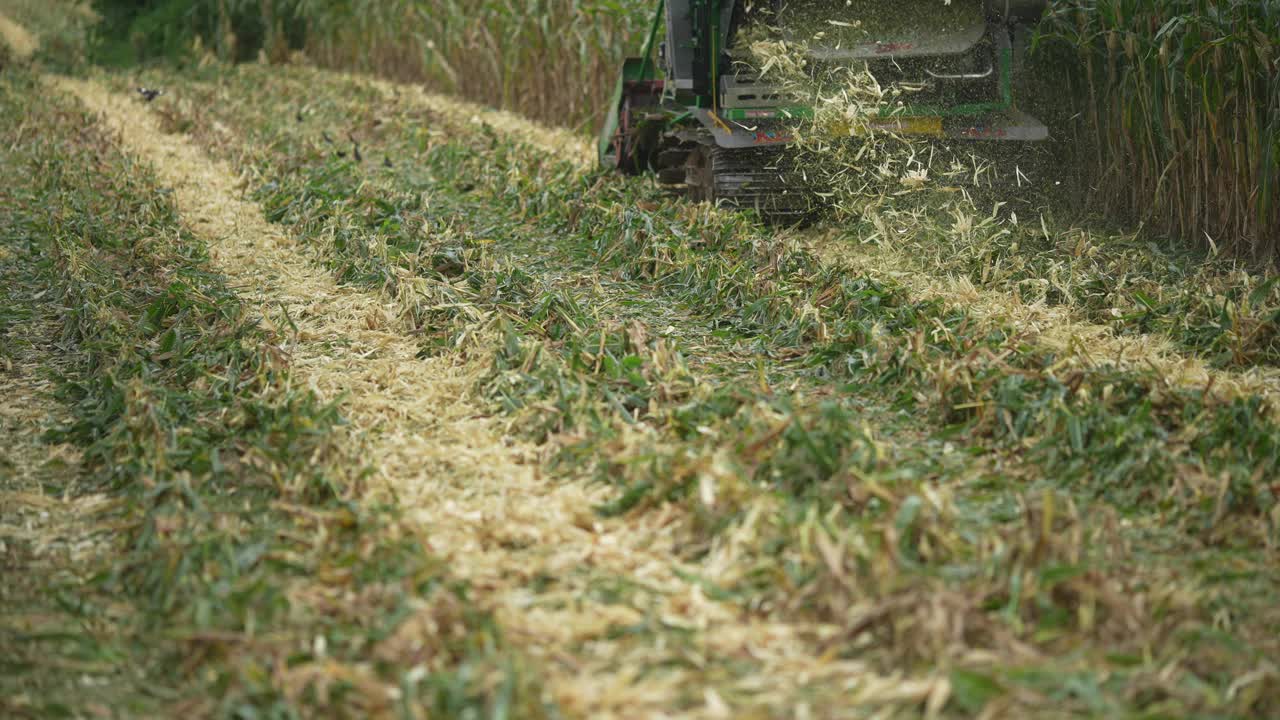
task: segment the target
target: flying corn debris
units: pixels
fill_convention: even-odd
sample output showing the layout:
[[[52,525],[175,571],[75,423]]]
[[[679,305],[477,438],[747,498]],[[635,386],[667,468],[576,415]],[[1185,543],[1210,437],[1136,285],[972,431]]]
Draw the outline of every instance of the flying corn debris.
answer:
[[[731,0],[667,0],[657,5],[647,41],[638,57],[627,58],[597,146],[600,165],[628,174],[655,173],[660,182],[697,200],[758,211],[764,219],[779,222],[799,221],[821,207],[827,188],[807,170],[798,150],[812,148],[815,134],[832,149],[881,134],[955,141],[1033,142],[1048,139],[1047,126],[1018,109],[1015,94],[1020,56],[1029,49],[1034,27],[1048,7],[1048,0]]]

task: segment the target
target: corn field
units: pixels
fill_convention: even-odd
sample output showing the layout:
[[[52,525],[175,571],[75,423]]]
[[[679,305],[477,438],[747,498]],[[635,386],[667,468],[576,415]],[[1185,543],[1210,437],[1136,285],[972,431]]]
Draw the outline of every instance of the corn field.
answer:
[[[1143,220],[1161,232],[1260,258],[1275,258],[1280,229],[1280,58],[1274,48],[1280,40],[1280,4],[1269,0],[1210,1],[1206,0],[1058,0],[1046,25],[1050,33],[1079,49],[1082,62],[1077,75],[1077,103],[1083,116],[1090,157],[1084,159],[1096,169],[1098,195],[1114,211]]]
[[[303,10],[310,27],[306,49],[312,60],[329,67],[367,71],[396,79],[426,82],[431,89],[460,95],[485,104],[515,110],[542,122],[592,130],[603,115],[604,104],[615,81],[615,70],[625,53],[638,47],[654,3],[640,0],[493,0],[482,2],[451,0],[357,0],[351,3],[315,2]]]

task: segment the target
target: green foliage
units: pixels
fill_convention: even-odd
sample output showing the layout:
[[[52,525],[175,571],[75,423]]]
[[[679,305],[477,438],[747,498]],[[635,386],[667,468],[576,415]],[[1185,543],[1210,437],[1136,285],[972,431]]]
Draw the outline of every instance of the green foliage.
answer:
[[[198,0],[194,2],[179,0],[146,0],[139,2],[120,0],[93,0],[93,8],[101,18],[91,37],[91,55],[98,63],[121,66],[157,59],[175,59],[188,56],[199,45],[217,53],[219,58],[230,61],[256,59],[260,52],[273,59],[282,59],[305,42],[306,21],[302,13],[308,5],[304,0]]]
[[[1276,499],[1265,478],[1277,469],[1274,411],[1166,382],[1158,373],[1050,353],[1032,337],[958,307],[919,300],[887,276],[822,263],[791,235],[762,228],[748,217],[661,199],[649,183],[581,172],[480,123],[452,120],[355,80],[302,69],[245,67],[181,86],[188,102],[160,106],[216,153],[251,165],[268,218],[286,225],[343,279],[383,291],[415,325],[425,354],[445,348],[490,363],[472,390],[510,418],[510,429],[543,444],[558,473],[590,473],[619,489],[598,511],[615,517],[660,508],[683,519],[681,551],[691,559],[739,548],[726,578],[699,584],[709,597],[740,603],[741,612],[812,618],[838,629],[831,651],[888,672],[960,667],[952,710],[967,711],[1020,700],[1041,711],[1047,697],[1079,714],[1257,712],[1274,693],[1226,699],[1225,691],[1274,643],[1230,634],[1214,668],[1179,659],[1210,653],[1212,642],[1186,639],[1216,611],[1165,547],[1148,557],[1126,545],[1155,525],[1163,542],[1261,548]],[[354,127],[366,157],[360,163],[329,141]],[[1236,617],[1258,618],[1256,602]],[[1143,531],[1120,525],[1121,512]]]
[[[107,624],[129,641],[128,682],[148,685],[148,695],[186,703],[199,714],[231,717],[366,716],[390,711],[392,690],[399,692],[405,708],[427,708],[446,717],[494,713],[505,707],[523,717],[538,717],[545,709],[533,678],[505,646],[491,615],[473,604],[440,561],[424,551],[425,537],[393,509],[361,502],[363,468],[337,410],[299,387],[275,337],[212,268],[204,244],[181,225],[170,193],[111,141],[97,119],[22,75],[0,84],[0,132],[31,178],[7,241],[39,243],[46,300],[60,307],[65,341],[78,362],[59,382],[58,396],[72,408],[72,421],[52,430],[50,437],[83,448],[80,488],[112,495],[112,547],[92,583],[67,590],[64,601],[85,625]],[[28,123],[39,123],[40,135],[18,143]],[[407,627],[413,643],[397,641],[397,632]]]

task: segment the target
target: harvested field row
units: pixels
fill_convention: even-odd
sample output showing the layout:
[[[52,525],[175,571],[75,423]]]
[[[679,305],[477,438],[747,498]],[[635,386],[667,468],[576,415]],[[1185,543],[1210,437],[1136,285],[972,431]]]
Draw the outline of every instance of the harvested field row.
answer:
[[[816,230],[805,234],[805,241],[821,258],[853,270],[873,273],[905,285],[917,298],[937,300],[966,310],[987,322],[1008,326],[1026,332],[1033,343],[1086,363],[1109,363],[1128,368],[1153,368],[1173,386],[1192,388],[1212,387],[1225,397],[1260,397],[1273,407],[1280,407],[1280,372],[1270,360],[1258,365],[1253,350],[1242,350],[1237,355],[1226,349],[1215,361],[1163,331],[1147,331],[1146,308],[1114,309],[1115,322],[1103,324],[1091,322],[1088,315],[1069,306],[1022,301],[1016,288],[985,287],[964,276],[929,271],[909,248],[901,250],[863,244],[846,230],[832,231]],[[1245,343],[1261,342],[1268,357],[1272,354],[1275,309],[1265,302],[1245,300],[1260,287],[1267,296],[1277,285],[1240,271],[1237,283],[1228,281],[1228,274],[1183,277],[1184,285],[1174,285],[1161,291],[1160,295],[1184,297],[1193,295],[1218,304],[1221,316],[1213,319],[1215,328],[1226,328]],[[1188,321],[1194,316],[1180,313],[1176,301],[1167,306],[1168,318]],[[1248,318],[1231,315],[1228,306],[1242,307]]]
[[[80,624],[76,613],[49,606],[48,588],[69,588],[84,582],[100,568],[105,533],[100,519],[112,503],[108,496],[84,491],[77,482],[82,453],[71,443],[49,443],[41,436],[50,426],[67,424],[73,413],[54,396],[58,386],[53,377],[71,372],[80,359],[71,344],[63,341],[57,298],[45,287],[39,272],[47,250],[31,239],[22,205],[29,200],[21,189],[10,186],[0,191],[0,219],[7,235],[0,247],[0,558],[4,581],[0,586],[0,603],[4,608],[4,623],[0,627],[0,666],[6,676],[45,674],[43,680],[24,686],[7,681],[0,683],[0,712],[21,716],[53,705],[45,694],[67,696],[78,691],[72,671],[92,673],[103,666],[91,642],[74,639]],[[27,171],[26,159],[11,150],[0,153],[0,169],[11,178]],[[4,141],[16,143],[24,139],[5,123]],[[5,92],[6,121],[12,120],[12,96]],[[84,695],[96,699],[102,694],[89,687]],[[58,636],[72,638],[59,643]]]
[[[0,654],[4,659],[0,713],[13,717],[227,715],[248,708],[286,707],[309,714],[383,714],[405,693],[454,716],[500,705],[541,708],[535,677],[505,646],[490,614],[467,606],[464,591],[439,557],[426,552],[426,537],[392,507],[351,503],[365,491],[359,443],[291,372],[286,336],[265,330],[210,266],[202,240],[183,227],[167,192],[145,168],[121,150],[103,126],[69,99],[21,71],[7,73],[0,85],[4,168],[33,182],[8,188],[0,197],[6,230],[0,250],[5,277],[3,309],[6,401],[6,462],[1,469],[6,614],[0,626]],[[386,638],[427,601],[436,611],[419,648],[400,648]]]
[[[1148,359],[1183,362],[1191,344],[1114,363],[1093,348],[1054,345],[1090,316],[1093,300],[1044,310],[1024,295],[1001,297],[1017,274],[958,289],[912,278],[926,253],[851,264],[823,259],[812,247],[874,239],[875,224],[779,234],[746,217],[669,199],[648,184],[591,172],[589,147],[573,136],[406,87],[299,67],[211,65],[49,79],[40,97],[64,109],[37,167],[37,195],[19,205],[52,228],[47,234],[75,272],[56,275],[74,336],[93,357],[84,380],[59,381],[85,457],[79,473],[121,500],[122,560],[98,559],[126,600],[113,611],[141,680],[166,689],[152,703],[189,714],[478,716],[909,717],[1265,714],[1277,705],[1276,616],[1279,434],[1272,404],[1239,385],[1247,362],[1216,362],[1198,382],[1171,379]],[[29,132],[14,88],[4,129],[12,140]],[[91,152],[58,156],[76,138],[94,138]],[[1158,322],[1135,330],[1139,343],[1167,334]],[[66,696],[52,683],[29,696],[56,703]],[[920,222],[919,247],[942,228]],[[117,396],[124,413],[97,410]],[[137,84],[165,91],[143,100]],[[1021,271],[1034,276],[1040,248]],[[980,292],[991,306],[965,307]]]
[[[574,268],[575,258],[585,276],[572,275],[575,281],[586,279],[586,285],[625,282],[624,292],[636,300],[658,296],[695,306],[692,295],[681,301],[688,278],[653,268],[674,267],[700,268],[728,251],[731,246],[714,240],[716,223],[725,223],[727,218],[717,215],[687,217],[672,225],[670,219],[659,220],[679,237],[690,237],[690,229],[678,230],[682,221],[714,223],[701,230],[705,248],[663,260],[663,254],[677,250],[673,247],[656,254],[642,244],[610,251],[608,244],[582,255],[587,248],[564,242],[582,232],[582,238],[607,236],[609,230],[602,230],[592,207],[612,208],[620,196],[594,200],[577,200],[580,228],[565,227],[554,200],[538,196],[559,183],[573,182],[574,171],[528,161],[499,137],[470,123],[455,127],[433,114],[417,115],[412,102],[382,106],[369,90],[350,85],[350,79],[334,79],[337,88],[332,99],[316,92],[318,76],[302,72],[306,80],[294,89],[280,83],[280,72],[269,78],[252,75],[245,79],[254,89],[255,96],[281,98],[276,108],[256,101],[250,106],[239,104],[228,89],[192,102],[192,107],[219,108],[214,118],[181,107],[160,109],[172,126],[185,128],[228,158],[242,158],[260,173],[268,216],[294,226],[306,242],[316,242],[330,264],[342,276],[417,298],[417,327],[435,334],[442,319],[456,318],[457,313],[438,314],[440,298],[419,297],[414,288],[421,277],[438,289],[442,281],[480,289],[512,282],[500,265],[496,277],[485,258],[510,252],[522,268],[533,271],[542,263],[549,268]],[[525,350],[507,359],[501,355],[494,361],[498,369],[522,367],[515,377],[539,378],[545,370],[538,365],[558,366],[546,358],[566,357],[570,373],[549,386],[563,386],[564,380],[587,383],[587,412],[591,415],[589,396],[610,386],[592,390],[600,382],[590,377],[601,373],[599,362],[583,376],[572,368],[592,368],[591,358],[578,355],[572,337],[586,334],[584,348],[593,346],[592,321],[573,314],[548,326],[545,318],[541,332],[526,323],[536,318],[538,291],[516,294],[533,307],[489,302],[477,303],[477,297],[464,291],[465,305],[480,307],[463,313],[465,323],[496,309],[534,337],[518,341],[516,348],[531,340],[538,347],[537,337],[549,332],[551,344],[532,354]],[[599,452],[623,452],[623,458],[629,456],[625,445],[600,441],[599,434],[609,425],[581,424],[565,412],[579,413],[581,406],[566,402],[577,396],[553,396],[540,401],[507,393],[500,395],[500,406],[515,412],[512,428],[522,428],[535,417],[534,427],[569,433],[557,439],[580,457],[599,457]],[[657,475],[643,474],[628,481],[627,463],[598,465],[612,481],[631,482],[618,509],[666,507],[644,499],[657,489],[671,499],[683,498],[687,485],[653,484],[653,480],[680,473],[683,440],[669,450],[662,447],[670,438],[637,457],[658,459]],[[800,529],[773,528],[762,537],[751,523],[751,539],[744,548],[735,551],[734,564],[751,566],[750,557],[760,558],[758,548],[769,545],[765,540],[781,530],[783,538]],[[732,529],[753,513],[730,511],[729,517],[702,524],[713,533],[691,543],[694,549],[717,537],[733,537]],[[353,164],[349,153],[356,145],[338,147],[327,143],[324,136],[341,137],[349,129],[367,157],[366,164]],[[661,395],[654,415],[654,398],[649,401],[646,425],[665,433],[680,426],[663,419]],[[721,318],[735,334],[749,328],[747,339],[763,325],[749,321],[746,325],[737,324],[750,317],[734,313],[730,304]],[[738,583],[724,586],[757,604],[766,586]],[[963,477],[970,472],[963,463],[952,469],[925,471],[924,477]],[[735,485],[738,509],[752,506],[743,499],[754,495],[769,500],[747,486]],[[787,373],[787,365],[768,362],[762,375],[770,382]],[[977,485],[1003,484],[1010,467],[1002,467]],[[1120,477],[1131,477],[1135,469],[1124,458],[1131,458],[1127,451],[1118,457]],[[809,432],[818,427],[803,409],[796,410],[796,421]],[[731,225],[720,229],[728,238],[740,232],[751,232],[748,226]],[[807,601],[788,608],[786,613],[808,613],[816,609]],[[455,329],[443,333],[449,346],[468,333]],[[729,455],[729,478],[741,472],[738,458]],[[1160,524],[1159,516],[1152,516],[1149,523],[1141,523],[1144,534]],[[492,390],[493,375],[479,382],[481,394]],[[503,197],[512,201],[515,215],[503,216]],[[731,426],[726,426],[713,436],[722,446],[731,435],[723,435]],[[900,451],[889,451],[888,465],[903,459]],[[246,146],[236,143],[239,132],[255,140]],[[440,227],[431,220],[433,216],[456,219]],[[591,274],[599,274],[604,267],[613,267],[612,273],[592,281]],[[691,363],[688,370],[705,379],[703,368]],[[301,108],[302,122],[291,116],[289,108]],[[751,447],[762,436],[748,437],[740,442]],[[377,161],[383,156],[397,159],[390,167]],[[653,235],[637,236],[639,243],[653,242]],[[1038,457],[1038,462],[1056,463],[1052,455]],[[840,458],[838,468],[855,459],[847,455]],[[528,177],[528,184],[499,179]],[[419,219],[431,234],[419,235]],[[611,347],[609,337],[601,334],[602,347]],[[545,230],[539,230],[541,216],[550,221]],[[425,137],[413,127],[431,128]],[[439,263],[462,264],[455,271]],[[975,497],[962,494],[962,506]],[[187,92],[201,92],[198,86],[187,86]],[[646,217],[639,214],[622,216],[634,220]],[[688,479],[697,481],[702,471],[696,471]],[[421,158],[406,167],[405,158]],[[600,256],[615,259],[602,266]],[[442,126],[460,136],[439,132]],[[512,377],[504,372],[497,376],[501,381]],[[689,334],[677,333],[672,336],[677,341]],[[400,184],[419,187],[407,192]],[[806,502],[792,511],[803,513]],[[545,437],[546,430],[540,430],[534,438]],[[624,345],[623,354],[637,350]],[[891,439],[899,430],[886,430]],[[556,283],[554,273],[544,280]],[[444,303],[449,307],[458,306],[457,301]],[[712,367],[724,369],[722,360]],[[488,215],[482,208],[499,211]],[[511,348],[512,336],[508,334],[507,346]],[[984,472],[979,470],[976,478],[984,478]],[[364,208],[376,211],[366,216]],[[763,511],[766,517],[778,511]],[[747,414],[746,429],[752,425]],[[566,299],[571,309],[576,302]],[[1126,567],[1121,560],[1115,567]],[[881,467],[877,461],[870,469]]]
[[[221,148],[234,156],[243,151],[232,144],[228,128],[242,125],[245,133],[261,140],[250,147],[249,156],[260,169],[274,160],[262,155],[259,149],[280,154],[280,168],[303,170],[298,188],[267,198],[273,217],[307,221],[308,203],[325,202],[353,193],[356,201],[377,206],[395,222],[386,238],[374,237],[369,240],[388,246],[369,255],[366,239],[353,244],[343,239],[339,252],[344,273],[351,278],[363,277],[378,284],[393,285],[405,270],[413,271],[416,266],[411,254],[422,250],[423,246],[405,225],[411,214],[428,216],[426,225],[430,227],[430,209],[419,195],[387,184],[402,175],[411,183],[421,183],[421,177],[416,168],[396,168],[376,167],[368,171],[370,180],[362,184],[360,167],[348,163],[341,148],[329,146],[324,138],[330,135],[341,135],[358,126],[366,144],[366,152],[372,156],[371,147],[384,154],[378,143],[388,140],[400,144],[389,154],[396,156],[433,149],[432,135],[406,128],[398,137],[381,110],[371,105],[380,98],[366,90],[360,90],[345,80],[338,80],[346,99],[333,109],[347,117],[364,118],[354,121],[336,120],[331,130],[292,121],[288,109],[304,103],[301,98],[318,79],[303,71],[296,86],[283,80],[278,71],[269,79],[255,75],[246,76],[245,81],[263,95],[281,97],[281,105],[274,107],[258,102],[238,108],[250,112],[249,121],[237,116],[237,103],[226,92],[205,88],[207,95],[198,105],[226,108],[211,125],[213,118],[184,114],[180,106],[169,106],[179,112],[172,122],[191,124],[214,148]],[[719,215],[700,216],[683,213],[678,204],[665,210],[679,210],[684,217],[672,219],[658,212],[650,214],[629,210],[635,217],[659,222],[664,230],[670,232],[674,243],[654,235],[657,226],[650,225],[643,235],[627,231],[625,225],[634,216],[592,210],[612,205],[613,209],[633,202],[642,205],[653,201],[625,197],[623,186],[610,187],[597,198],[579,195],[580,190],[571,188],[576,176],[560,172],[554,164],[549,166],[527,161],[515,150],[499,147],[493,157],[507,168],[495,167],[490,160],[476,159],[490,166],[471,178],[483,178],[485,172],[493,171],[492,190],[495,201],[512,203],[517,216],[498,221],[506,224],[487,226],[498,235],[516,233],[511,237],[518,238],[531,221],[544,228],[534,233],[578,234],[588,248],[595,242],[594,252],[603,254],[625,268],[636,263],[637,278],[679,283],[671,286],[675,298],[684,297],[691,307],[703,301],[694,293],[685,292],[689,287],[683,271],[670,270],[666,267],[713,273],[710,277],[719,277],[716,290],[722,293],[731,288],[721,270],[714,269],[729,244],[720,246],[712,242],[710,233],[723,233],[725,238],[740,232],[757,233],[729,216]],[[1133,379],[1146,388],[1145,393],[1170,391],[1175,397],[1185,392],[1183,403],[1206,391],[1214,400],[1213,405],[1257,402],[1257,394],[1241,391],[1239,386],[1216,375],[1179,381],[1163,372],[1151,372],[1150,368],[1168,370],[1149,357],[1130,363],[1122,362],[1113,364],[1105,354],[1091,355],[1088,348],[1075,348],[1075,352],[1062,357],[1045,356],[1057,376],[1077,371],[1112,381],[1120,380],[1126,372],[1137,372]],[[897,288],[886,288],[894,303],[903,302],[926,317],[935,315],[964,334],[975,333],[972,342],[976,342],[983,332],[999,332],[1017,355],[1026,354],[1021,345],[1037,339],[1037,331],[982,319],[974,326],[972,316],[957,308],[931,308],[928,303],[914,303]],[[881,310],[863,307],[851,316],[833,312],[832,296],[811,304],[822,324],[817,330],[838,339],[840,324],[856,321],[859,314],[880,322],[892,320]],[[730,266],[748,272],[756,271],[749,264],[755,251],[789,253],[786,237],[775,244],[758,235],[752,239],[753,245],[743,245],[739,264]],[[755,308],[751,286],[760,281],[743,275],[748,297],[722,297],[716,316],[723,322],[734,317],[735,307]],[[577,227],[566,225],[566,217],[556,213],[554,187],[570,184],[570,192],[562,197],[567,205],[586,208],[575,211]],[[643,269],[654,251],[647,246],[656,241],[662,242],[661,255],[677,254],[680,260],[658,258],[662,265],[650,270]],[[699,233],[704,237],[703,244],[710,252],[689,251],[678,247],[678,238],[695,236]],[[602,251],[599,239],[613,232],[622,232],[623,245],[614,251]],[[466,160],[456,152],[450,152],[447,171],[473,173],[477,170],[457,167]],[[821,288],[810,287],[813,278],[797,276],[797,291],[821,296]],[[748,335],[758,334],[772,319],[747,319]],[[316,172],[307,171],[295,163],[305,157],[315,164]],[[508,179],[526,174],[535,178],[527,185],[513,183]],[[945,347],[955,341],[957,349],[964,348],[967,341],[956,339],[938,341]],[[583,180],[577,180],[588,193],[604,188],[599,182],[588,188]],[[439,119],[429,117],[417,121],[426,126],[439,125]],[[268,193],[273,192],[280,180],[273,177],[266,182]],[[345,227],[339,230],[345,234],[362,234],[360,227]],[[783,339],[786,346],[805,336],[792,334]],[[954,364],[972,351],[971,347],[948,361]],[[312,230],[330,234],[320,221]],[[1268,462],[1266,453],[1249,461]],[[480,129],[481,143],[490,143],[485,132]],[[457,126],[458,132],[467,133],[470,125]],[[501,250],[505,244],[494,240],[494,250]],[[792,255],[795,259],[805,262],[803,253]],[[833,279],[839,275],[838,271],[826,269]],[[925,367],[925,376],[930,377],[934,371]],[[871,282],[879,285],[881,278],[873,276]],[[450,231],[467,230],[463,227],[451,227]],[[1144,370],[1130,371],[1135,364]],[[458,208],[466,218],[469,211]],[[411,140],[406,132],[417,134]],[[313,109],[320,113],[318,102]],[[1272,411],[1266,408],[1264,417]],[[403,262],[410,264],[398,269]]]
[[[375,494],[364,500],[380,503],[379,485],[430,532],[429,549],[444,558],[496,614],[508,639],[540,661],[550,700],[574,715],[623,717],[635,711],[656,712],[674,702],[716,714],[724,696],[738,696],[760,677],[803,675],[815,684],[805,694],[845,691],[835,677],[868,686],[864,701],[875,704],[896,699],[863,665],[824,661],[805,646],[827,633],[822,627],[744,621],[734,611],[706,598],[700,586],[680,576],[700,577],[698,570],[674,571],[670,512],[629,522],[592,519],[589,509],[603,503],[605,488],[550,482],[536,471],[536,451],[517,443],[500,441],[481,414],[467,404],[466,381],[480,370],[446,355],[419,362],[418,345],[396,327],[397,308],[384,306],[375,297],[336,285],[314,269],[255,208],[237,199],[230,169],[208,161],[178,137],[164,134],[136,103],[87,83],[57,83],[103,114],[130,149],[155,162],[160,179],[174,187],[178,208],[212,245],[214,261],[237,287],[258,289],[264,318],[278,306],[289,320],[295,342],[285,346],[294,369],[320,397],[336,400],[355,428],[373,438],[363,455],[374,459]],[[692,635],[666,649],[616,634],[616,628],[642,622],[651,614]],[[639,668],[668,665],[673,655],[695,648],[711,657],[736,658],[737,670],[714,663],[680,672],[638,673]],[[626,606],[596,599],[601,581],[643,590]],[[424,606],[420,619],[406,619],[400,641],[411,646],[439,608]],[[756,702],[782,710],[796,701],[757,692]],[[915,686],[907,700],[929,694],[933,683]]]
[[[869,219],[845,228],[822,226],[795,235],[824,261],[898,284],[921,301],[937,300],[966,311],[987,325],[1011,327],[1049,350],[1086,364],[1107,363],[1126,368],[1154,368],[1174,386],[1192,389],[1208,387],[1225,397],[1261,397],[1274,407],[1280,407],[1280,370],[1270,366],[1271,358],[1280,359],[1275,314],[1280,305],[1280,285],[1226,263],[1203,264],[1194,256],[1173,257],[1077,229],[1060,231],[1011,225],[1007,217],[938,220],[923,209],[901,212],[872,212]],[[585,172],[593,152],[585,142],[561,131],[540,129],[510,115],[424,93],[415,88],[374,82],[373,86],[389,96],[403,94],[407,102],[435,113],[438,122],[463,131],[477,123],[550,158],[563,159]],[[1064,258],[1059,246],[1072,241],[1092,249],[1075,269],[1059,274],[1053,267],[1052,252]],[[1125,290],[1103,292],[1098,305],[1085,290],[1073,296],[1071,287],[1091,288],[1098,277],[1119,278],[1118,268],[1134,268],[1134,278],[1117,280]],[[986,271],[957,264],[978,256],[1018,270],[1005,279],[982,277]],[[1032,277],[1056,278],[1059,299],[1048,303],[1039,291],[1027,297],[1024,287]],[[367,90],[370,84],[357,77],[330,75],[327,81]],[[298,69],[296,82],[304,87],[313,70]],[[367,116],[365,123],[372,129],[380,119]],[[273,112],[287,113],[290,109],[277,104]],[[299,93],[296,106],[307,104]]]

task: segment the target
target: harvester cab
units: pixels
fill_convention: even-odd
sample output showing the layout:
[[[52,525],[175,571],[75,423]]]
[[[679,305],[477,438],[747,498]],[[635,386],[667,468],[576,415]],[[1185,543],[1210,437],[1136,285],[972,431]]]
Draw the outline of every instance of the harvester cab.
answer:
[[[767,219],[785,221],[810,214],[820,194],[798,182],[788,161],[797,123],[814,116],[819,79],[837,68],[866,68],[880,86],[908,89],[889,109],[877,108],[867,119],[866,126],[899,134],[959,140],[1030,142],[1048,138],[1044,124],[1018,109],[1015,99],[1017,75],[1031,29],[1044,13],[1048,0],[660,0],[642,54],[625,61],[599,141],[600,163],[627,173],[655,172],[663,183],[699,199],[736,207],[755,208]],[[815,85],[811,95],[775,84],[751,64],[748,44],[765,38],[777,47],[794,48]]]

